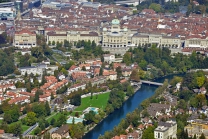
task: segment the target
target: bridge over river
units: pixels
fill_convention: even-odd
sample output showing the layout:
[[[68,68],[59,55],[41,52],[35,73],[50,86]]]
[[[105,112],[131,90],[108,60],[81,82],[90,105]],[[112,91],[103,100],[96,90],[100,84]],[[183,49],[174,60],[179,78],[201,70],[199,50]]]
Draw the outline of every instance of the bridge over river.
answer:
[[[152,85],[162,86],[163,84],[164,83],[155,82],[143,80],[140,80],[141,83]]]

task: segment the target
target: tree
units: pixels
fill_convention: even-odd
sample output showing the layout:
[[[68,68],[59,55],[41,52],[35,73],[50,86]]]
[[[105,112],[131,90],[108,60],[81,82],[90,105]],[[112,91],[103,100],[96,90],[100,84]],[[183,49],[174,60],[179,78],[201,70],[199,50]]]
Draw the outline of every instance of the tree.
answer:
[[[35,124],[37,120],[36,115],[34,112],[28,112],[26,118],[25,117],[26,123],[28,126],[31,126]]]
[[[47,100],[45,104],[46,115],[49,116],[51,114],[51,110],[48,102]]]
[[[100,67],[99,76],[102,76],[103,74],[103,69],[104,68]]]
[[[122,71],[121,66],[119,66],[116,68],[117,76],[118,78],[122,77]]]
[[[35,100],[35,102],[39,102],[39,95],[42,95],[43,94],[42,90],[40,90],[38,89],[35,94],[34,102]]]
[[[32,111],[37,114],[36,115],[37,118],[46,116],[46,112],[44,103],[39,103],[41,104],[34,103],[32,106]]]
[[[128,85],[127,90],[126,96],[127,95],[128,96],[132,96],[134,94],[134,90],[132,86],[130,85]]]
[[[55,45],[55,41],[52,41],[52,45]]]
[[[34,134],[37,135],[38,135],[41,131],[40,127],[38,127],[34,130]]]
[[[130,80],[136,81],[139,82],[140,80],[139,73],[138,75],[138,70],[136,69],[134,69],[131,74],[130,76]]]
[[[65,69],[69,70],[68,69],[73,65],[74,65],[74,62],[72,61],[68,61],[70,62],[65,65]]]
[[[3,121],[7,123],[11,123],[12,121],[11,115],[9,113],[5,113],[3,119]]]
[[[82,68],[83,71],[86,71],[86,67],[84,65]]]
[[[51,125],[54,126],[56,122],[56,121],[53,117],[50,122]]]
[[[61,125],[66,123],[66,119],[67,120],[65,115],[61,114],[57,120],[55,125],[58,127],[62,126]]]
[[[6,54],[3,50],[0,50],[0,60],[1,58],[0,63],[0,70],[1,68],[0,72],[0,76],[5,76],[5,75],[13,73],[15,68],[13,59],[14,59],[12,55],[10,55]]]
[[[205,76],[201,76],[203,77],[198,77],[196,78],[198,87],[202,87],[204,85],[205,81]]]
[[[143,134],[142,139],[154,139],[154,131],[155,127],[153,126],[148,127],[146,130],[144,130]]]
[[[182,80],[183,78],[176,76],[174,76],[172,80],[171,78],[170,85],[175,86],[176,86],[177,83],[182,82]]]
[[[160,4],[152,3],[149,7],[149,9],[153,9],[154,11],[158,13],[159,12],[161,12],[161,5]]]
[[[89,113],[85,114],[86,125],[87,124],[89,124],[93,122],[95,117],[95,115],[94,111],[89,111]]]
[[[12,133],[16,136],[20,136],[22,131],[21,124],[20,123],[16,123],[11,125],[13,127],[10,127],[12,131]]]
[[[147,65],[148,65],[147,61],[143,60],[141,60],[141,61],[138,65],[144,70],[146,70]]]
[[[206,139],[205,135],[203,134],[205,133],[202,133],[199,139]]]
[[[131,54],[128,52],[127,52],[124,54],[123,61],[128,67],[132,62],[131,59]]]
[[[39,47],[32,47],[31,50],[32,57],[33,55],[35,58],[39,58],[42,54],[42,49]]]
[[[102,54],[101,58],[101,62],[104,62],[104,56]]]

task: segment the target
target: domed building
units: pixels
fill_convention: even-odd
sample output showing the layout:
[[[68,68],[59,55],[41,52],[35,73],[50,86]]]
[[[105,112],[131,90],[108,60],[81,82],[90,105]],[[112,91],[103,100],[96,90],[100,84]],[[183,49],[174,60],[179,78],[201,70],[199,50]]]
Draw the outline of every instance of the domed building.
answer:
[[[128,52],[128,29],[126,28],[121,28],[120,25],[120,21],[117,19],[113,19],[109,28],[104,27],[102,31],[102,47],[104,51],[111,51],[109,52],[115,54],[119,54],[123,55],[127,50]]]

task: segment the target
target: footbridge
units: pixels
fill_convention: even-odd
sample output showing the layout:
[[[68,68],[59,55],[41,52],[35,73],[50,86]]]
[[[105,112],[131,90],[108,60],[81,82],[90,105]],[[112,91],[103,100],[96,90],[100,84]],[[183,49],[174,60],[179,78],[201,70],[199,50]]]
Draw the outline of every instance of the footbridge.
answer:
[[[164,83],[155,82],[143,80],[140,80],[141,83],[152,85],[162,86],[163,84]]]

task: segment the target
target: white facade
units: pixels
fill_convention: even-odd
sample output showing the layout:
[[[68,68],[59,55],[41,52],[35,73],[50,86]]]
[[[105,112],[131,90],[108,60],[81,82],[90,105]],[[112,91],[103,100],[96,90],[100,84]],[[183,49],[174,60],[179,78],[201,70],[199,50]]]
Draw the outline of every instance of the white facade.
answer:
[[[177,131],[177,123],[174,121],[168,121],[164,122],[161,122],[157,125],[159,126],[154,130],[154,138],[157,139],[163,139],[176,138],[177,136],[176,137]]]
[[[66,93],[66,95],[68,95],[73,92],[75,91],[79,91],[77,90],[80,89],[84,90],[86,88],[86,84],[76,84],[71,87],[69,88],[68,89]]]
[[[103,55],[104,59],[104,62],[111,63],[115,61],[115,55],[113,54],[105,54]]]
[[[22,67],[24,68],[19,68],[19,70],[21,73],[21,75],[25,75],[27,72],[28,75],[32,73],[32,74],[37,75],[35,74],[42,75],[43,73],[43,68],[31,67]]]

